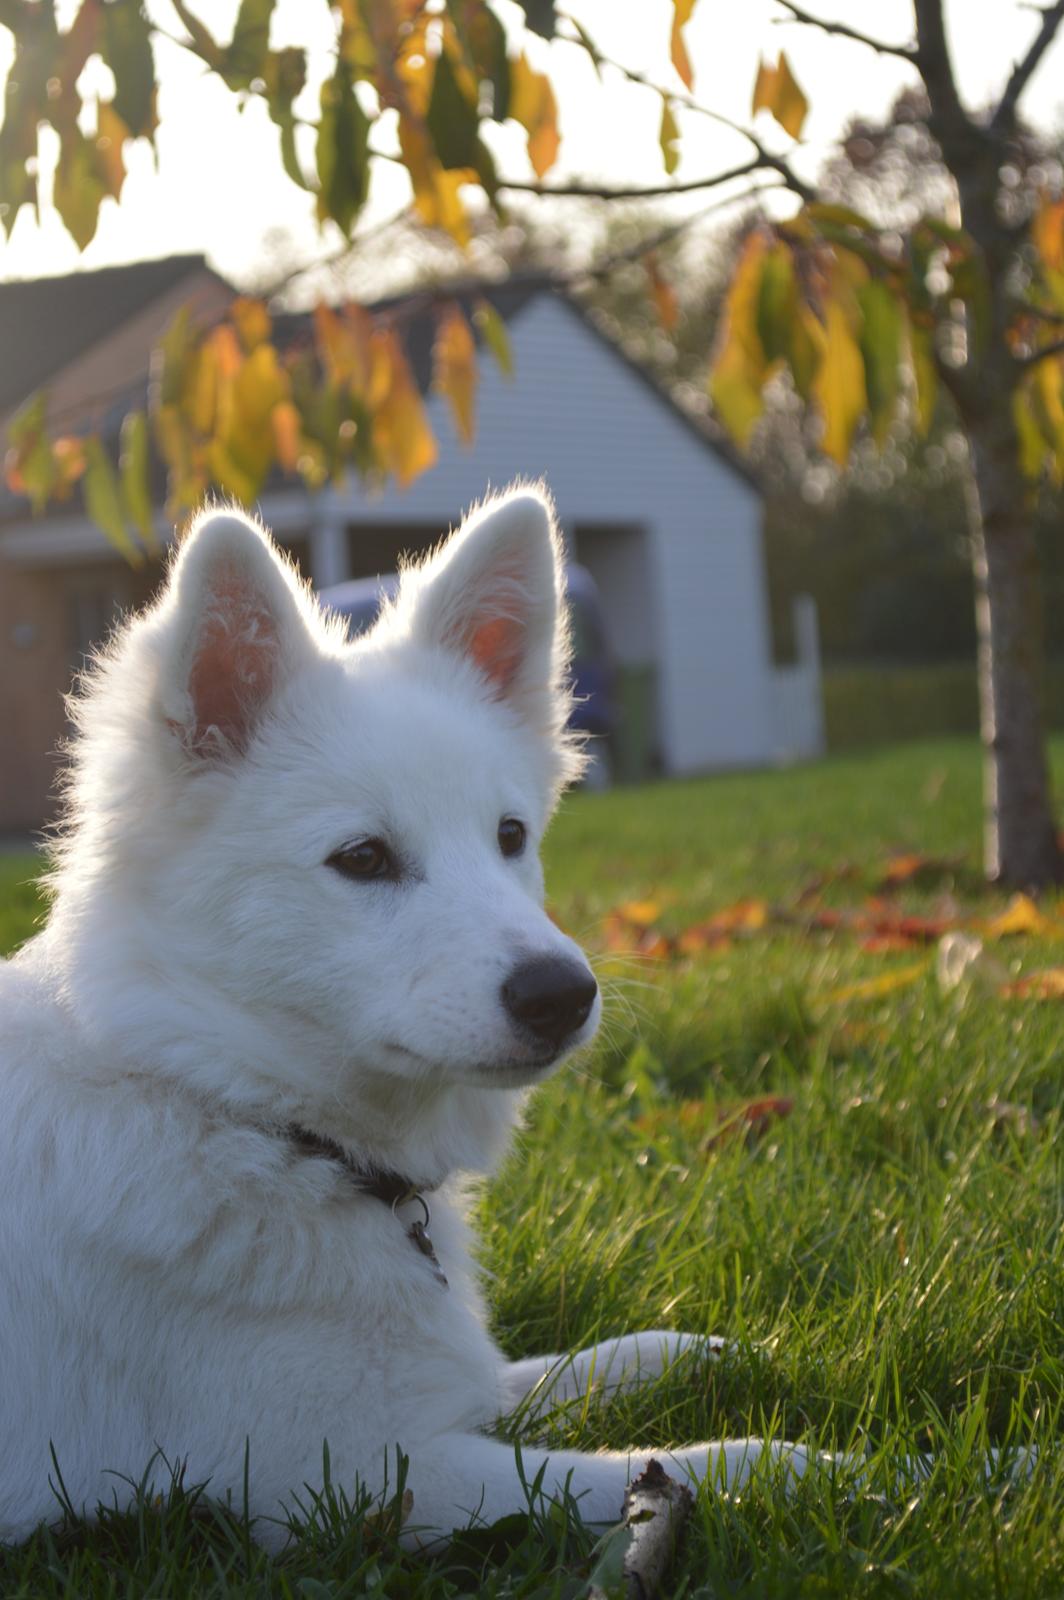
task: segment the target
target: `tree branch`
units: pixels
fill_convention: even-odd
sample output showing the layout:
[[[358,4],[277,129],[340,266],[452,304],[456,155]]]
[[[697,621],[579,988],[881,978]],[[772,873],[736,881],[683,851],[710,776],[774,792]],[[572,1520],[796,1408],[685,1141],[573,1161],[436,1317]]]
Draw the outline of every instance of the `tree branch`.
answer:
[[[499,179],[496,184],[499,189],[546,198],[587,198],[609,200],[660,198],[712,188],[763,169],[763,164],[757,157],[714,175],[678,182],[637,187],[596,185],[579,180],[555,185],[535,181]]]
[[[1028,370],[1043,360],[1064,354],[1064,337],[1053,341],[1032,351],[1028,355],[1012,357],[1015,363],[1021,370]]]
[[[991,129],[996,132],[1008,130],[1014,126],[1017,103],[1024,90],[1064,19],[1064,0],[1057,0],[1042,11],[1042,24],[1026,55],[1015,66],[991,120]]]
[[[789,17],[772,19],[778,24],[785,25],[791,21],[815,27],[829,34],[840,36],[865,45],[881,54],[893,55],[914,64],[917,60],[914,46],[894,45],[867,35],[843,23],[824,19],[813,15],[790,0],[776,0],[790,13]]]
[[[956,172],[956,158],[960,147],[967,147],[976,128],[967,115],[959,98],[945,35],[942,0],[913,0],[917,27],[917,40],[914,57],[916,65],[926,88],[932,116],[932,130],[938,138],[948,165]]]
[[[786,187],[806,204],[815,200],[815,193],[793,170],[787,160],[770,152],[752,131],[721,113],[700,103],[688,94],[662,87],[644,74],[595,50],[592,54],[586,36],[576,31],[573,35],[558,33],[558,39],[582,49],[589,54],[596,66],[608,66],[632,83],[656,93],[663,100],[711,120],[746,140],[757,154],[757,166],[775,171],[783,180]],[[570,17],[559,9],[558,18],[574,26]]]

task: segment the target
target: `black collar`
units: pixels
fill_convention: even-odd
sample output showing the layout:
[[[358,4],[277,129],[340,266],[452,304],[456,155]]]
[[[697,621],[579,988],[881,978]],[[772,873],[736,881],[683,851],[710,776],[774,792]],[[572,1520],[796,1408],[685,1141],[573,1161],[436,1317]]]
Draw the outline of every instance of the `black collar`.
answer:
[[[394,1171],[359,1166],[338,1141],[291,1123],[284,1131],[288,1141],[303,1155],[331,1160],[341,1165],[347,1175],[361,1192],[378,1199],[391,1208],[406,1200],[432,1191],[437,1186],[422,1183]]]
[[[435,1277],[442,1287],[448,1287],[448,1282],[437,1257],[428,1231],[431,1218],[425,1192],[431,1192],[434,1186],[419,1183],[394,1171],[359,1167],[339,1143],[329,1138],[293,1124],[284,1129],[288,1143],[304,1155],[329,1160],[341,1166],[358,1191],[385,1204],[394,1214],[401,1203],[408,1201],[418,1202],[424,1213],[423,1219],[413,1221],[405,1229],[406,1237],[428,1261]]]

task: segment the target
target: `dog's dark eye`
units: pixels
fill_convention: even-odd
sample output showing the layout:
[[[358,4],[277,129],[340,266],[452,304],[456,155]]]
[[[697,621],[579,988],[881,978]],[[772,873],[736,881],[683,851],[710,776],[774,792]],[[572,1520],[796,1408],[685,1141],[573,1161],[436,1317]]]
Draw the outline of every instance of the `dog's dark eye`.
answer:
[[[524,848],[526,840],[526,829],[524,824],[516,818],[506,817],[500,822],[497,835],[499,847],[503,856],[512,857],[520,855]]]
[[[371,838],[350,843],[343,846],[328,858],[326,864],[346,876],[359,881],[396,880],[399,876],[398,864],[386,844],[381,839]]]

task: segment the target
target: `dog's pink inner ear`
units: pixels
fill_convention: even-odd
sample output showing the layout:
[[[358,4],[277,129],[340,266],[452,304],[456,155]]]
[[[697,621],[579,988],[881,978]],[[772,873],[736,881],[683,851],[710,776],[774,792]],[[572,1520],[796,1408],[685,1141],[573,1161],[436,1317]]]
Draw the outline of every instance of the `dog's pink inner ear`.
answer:
[[[522,662],[525,644],[525,629],[522,623],[509,616],[493,616],[475,623],[468,636],[467,649],[473,661],[500,694],[504,694],[512,687]]]
[[[205,752],[217,746],[219,733],[228,747],[242,753],[247,748],[256,719],[273,692],[279,647],[277,621],[260,592],[239,573],[230,568],[219,573],[212,587],[198,634],[189,673],[188,687],[194,711],[193,746]]]

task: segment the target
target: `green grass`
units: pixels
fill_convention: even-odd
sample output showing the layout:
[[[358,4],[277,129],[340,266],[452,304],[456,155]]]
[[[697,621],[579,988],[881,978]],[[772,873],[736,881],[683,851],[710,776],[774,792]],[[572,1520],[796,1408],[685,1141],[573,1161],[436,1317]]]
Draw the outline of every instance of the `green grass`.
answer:
[[[911,968],[923,952],[869,953],[850,935],[813,934],[775,923],[716,951],[670,960],[601,955],[608,1018],[597,1051],[538,1094],[516,1153],[483,1200],[483,1250],[494,1331],[510,1355],[572,1346],[645,1325],[730,1334],[736,1347],[717,1367],[679,1367],[651,1387],[606,1406],[594,1399],[550,1419],[551,1439],[588,1449],[764,1432],[868,1452],[867,1481],[816,1475],[790,1496],[768,1478],[734,1500],[704,1491],[666,1592],[678,1596],[1046,1596],[1064,1593],[1064,1168],[1061,1133],[1063,1004],[1002,999],[993,984],[943,996],[929,971],[880,998],[834,999],[840,984]],[[929,743],[784,773],[739,776],[568,800],[548,843],[548,878],[560,921],[599,950],[606,915],[624,899],[658,899],[661,927],[672,933],[745,896],[791,907],[815,878],[845,865],[847,875],[822,887],[824,902],[854,906],[873,890],[890,853],[912,849],[964,858],[901,897],[905,908],[987,917],[1003,902],[978,884],[978,759],[972,746]],[[386,1527],[332,1505],[288,1556],[272,1561],[251,1546],[240,1523],[176,1496],[90,1530],[70,1528],[0,1557],[3,1596],[161,1595],[350,1596],[574,1596],[585,1594],[591,1541],[573,1516],[557,1512],[478,1535],[431,1565],[401,1554]],[[9,946],[27,931],[34,908],[24,861],[1,863],[0,936]],[[793,1114],[770,1123],[758,1140],[714,1134],[752,1096],[790,1096]],[[1025,1485],[983,1480],[987,1445],[1039,1445],[1039,1460]],[[994,954],[1016,971],[1064,962],[1064,939],[1001,942]],[[936,1455],[929,1482],[906,1482],[898,1463],[921,1448]]]

